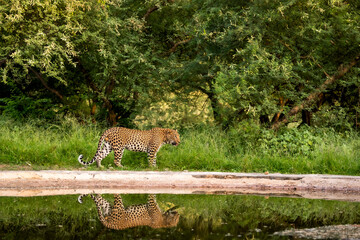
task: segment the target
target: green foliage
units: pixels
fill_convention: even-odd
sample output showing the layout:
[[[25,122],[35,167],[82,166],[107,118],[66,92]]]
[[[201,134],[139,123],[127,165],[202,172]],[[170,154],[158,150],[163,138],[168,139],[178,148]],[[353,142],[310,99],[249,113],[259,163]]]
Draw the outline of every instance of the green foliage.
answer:
[[[314,116],[314,125],[317,126],[321,126],[332,129],[336,130],[338,132],[344,132],[351,131],[354,127],[355,118],[356,118],[355,114],[349,114],[349,112],[351,112],[348,108],[344,108],[337,106],[329,107],[331,106],[326,106],[319,111],[319,113]]]
[[[0,99],[0,102],[4,104],[2,107],[0,103],[0,112],[16,120],[20,120],[40,118],[47,119],[51,120],[54,119],[56,114],[51,99],[33,99],[29,97],[25,96],[16,96],[16,95],[9,98],[4,98]]]
[[[357,1],[291,1],[226,1],[200,0],[164,1],[96,0],[86,1],[12,0],[0,5],[0,111],[4,118],[9,116],[26,124],[2,122],[3,133],[1,137],[0,156],[5,163],[33,164],[43,167],[53,166],[73,167],[73,159],[81,153],[90,158],[96,150],[97,139],[105,128],[102,124],[107,120],[108,124],[144,128],[155,126],[181,128],[184,140],[181,148],[166,147],[159,154],[160,168],[200,170],[310,172],[358,174],[357,155],[358,135],[352,132],[360,126],[360,69],[357,62],[344,76],[337,75],[349,62],[358,61],[360,33],[358,23],[360,19],[360,7]],[[334,76],[336,81],[322,90],[322,94],[303,108],[311,113],[313,128],[285,129],[275,132],[266,128],[307,99],[310,94],[318,92],[319,87]],[[141,154],[127,153],[124,158],[130,168],[146,167],[146,161]],[[58,121],[65,117],[89,125],[88,127]],[[288,121],[299,122],[299,115]],[[343,133],[350,133],[350,140],[344,138]],[[112,164],[110,155],[105,161]]]
[[[144,22],[133,9],[137,8],[127,2],[119,1],[71,1],[65,0],[54,3],[50,1],[25,1],[23,4],[15,0],[7,3],[0,9],[1,35],[0,53],[2,82],[9,90],[30,98],[34,101],[41,99],[51,99],[62,110],[66,109],[68,113],[78,115],[80,110],[72,107],[77,99],[73,98],[81,92],[81,101],[100,105],[105,102],[105,116],[113,112],[125,122],[135,118],[138,105],[149,102],[149,91],[159,90],[157,86],[155,67],[157,59],[152,50],[146,34]],[[99,118],[104,119],[100,112]]]
[[[30,68],[37,68],[48,77],[56,80],[63,84],[68,84],[64,77],[66,70],[66,64],[75,64],[72,59],[78,54],[71,40],[71,37],[81,32],[82,26],[79,24],[78,19],[81,10],[91,4],[85,4],[78,1],[61,1],[55,4],[50,1],[24,1],[12,0],[3,5],[1,9],[0,22],[2,22],[1,33],[2,44],[0,50],[1,57],[7,59],[5,67],[1,69],[2,79],[5,82],[14,80],[14,78],[18,78],[24,82]]]
[[[271,131],[263,131],[260,140],[260,148],[264,154],[272,155],[277,154],[281,156],[289,156],[300,155],[305,157],[311,155],[315,149],[318,143],[321,143],[322,138],[313,134],[310,130],[306,128],[298,129],[293,128],[291,129],[286,129],[280,133],[275,133]]]
[[[2,131],[0,161],[5,164],[29,165],[35,167],[46,168],[69,167],[73,164],[74,160],[80,151],[80,145],[85,149],[91,149],[91,141],[98,141],[97,127],[80,128],[78,123],[76,123],[72,120],[64,121],[62,125],[58,125],[46,124],[40,121],[30,121],[24,124],[17,122],[6,120],[2,120],[0,126]],[[97,147],[94,146],[94,153]]]
[[[179,125],[186,127],[210,118],[225,128],[248,119],[257,122],[260,117],[271,118],[280,113],[286,114],[292,108],[300,104],[326,81],[359,55],[360,32],[358,25],[360,18],[359,4],[355,1],[315,1],[311,0],[299,1],[252,1],[248,2],[203,0],[161,1],[140,1],[126,0],[88,1],[10,0],[0,7],[0,50],[1,98],[13,99],[26,97],[31,102],[51,102],[58,111],[54,113],[76,116],[81,119],[107,120],[110,125],[119,124],[132,127],[142,117],[144,125]],[[314,121],[319,126],[334,127],[335,121],[331,116],[341,115],[347,117],[334,128],[341,130],[353,128],[359,117],[359,67],[355,64],[347,73],[325,89],[321,98],[306,106],[306,110],[313,112]],[[166,102],[171,107],[179,101],[187,107],[204,113],[201,118],[186,115],[185,110],[175,107],[161,108],[153,106]],[[208,99],[201,108],[194,99],[194,95],[200,95]],[[187,116],[167,120],[161,116],[180,113]],[[45,112],[49,105],[33,104],[36,108]],[[149,109],[155,113],[140,116]],[[148,121],[147,115],[160,121]],[[7,100],[3,99],[0,104],[4,107]],[[42,115],[52,120],[53,116]]]
[[[351,61],[359,52],[357,41],[360,37],[357,25],[355,25],[354,19],[360,19],[355,4],[341,1],[334,3],[323,1],[315,1],[254,1],[245,3],[232,1],[200,1],[182,2],[181,6],[186,8],[191,5],[195,11],[187,11],[192,15],[190,23],[183,22],[180,34],[187,33],[192,39],[179,54],[170,58],[170,64],[174,67],[175,85],[186,94],[190,91],[201,91],[209,97],[216,122],[226,126],[248,118],[257,119],[263,114],[270,117],[279,112],[286,112],[295,105],[300,103],[326,80],[327,75],[335,74],[340,65]],[[326,104],[333,105],[335,100],[340,97],[338,89],[348,91],[359,86],[357,75],[358,67],[354,67],[354,70],[330,89]],[[352,105],[352,110],[344,109],[348,114],[355,115],[354,106],[358,103],[349,97],[345,99],[341,97],[341,108],[348,104]],[[167,29],[179,28],[175,20],[174,25],[170,25]],[[360,96],[354,91],[351,95],[358,100]],[[279,104],[279,99],[285,101],[284,107]],[[353,124],[354,118],[348,121]],[[338,109],[331,113],[336,113]]]
[[[244,122],[236,128],[231,128],[225,133],[220,127],[202,126],[180,130],[181,144],[176,147],[168,145],[163,146],[157,155],[157,170],[221,171],[250,172],[309,173],[359,175],[360,164],[358,160],[358,152],[360,148],[360,138],[356,132],[350,131],[342,134],[330,129],[312,128],[306,127],[298,129],[284,129],[278,132],[262,129],[248,120],[248,124]],[[82,153],[87,161],[92,158],[96,151],[99,138],[105,129],[103,126],[90,124],[80,125],[73,119],[65,119],[60,125],[51,124],[41,121],[30,121],[25,124],[17,121],[1,118],[0,123],[0,160],[6,169],[18,168],[15,165],[32,169],[78,169],[84,167],[77,162],[77,157]],[[125,170],[139,170],[150,169],[145,153],[125,151],[122,162]],[[106,169],[119,170],[113,163],[114,155],[110,154],[101,162]],[[95,163],[86,169],[98,170]]]

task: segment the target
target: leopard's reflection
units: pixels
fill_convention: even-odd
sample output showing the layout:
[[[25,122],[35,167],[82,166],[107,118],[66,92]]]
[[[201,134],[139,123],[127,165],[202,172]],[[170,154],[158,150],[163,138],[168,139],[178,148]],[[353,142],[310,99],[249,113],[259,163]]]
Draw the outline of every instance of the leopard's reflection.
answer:
[[[136,205],[132,205],[125,208],[121,196],[118,194],[114,195],[114,203],[112,207],[109,202],[100,195],[99,194],[95,195],[90,194],[90,196],[94,201],[97,207],[98,215],[101,222],[105,227],[112,229],[119,230],[139,226],[149,226],[153,228],[162,228],[173,227],[178,224],[180,215],[175,210],[174,212],[174,207],[164,212],[161,210],[156,201],[156,195],[148,195],[148,201],[146,204]],[[82,198],[87,194],[78,196],[78,202],[82,204]]]

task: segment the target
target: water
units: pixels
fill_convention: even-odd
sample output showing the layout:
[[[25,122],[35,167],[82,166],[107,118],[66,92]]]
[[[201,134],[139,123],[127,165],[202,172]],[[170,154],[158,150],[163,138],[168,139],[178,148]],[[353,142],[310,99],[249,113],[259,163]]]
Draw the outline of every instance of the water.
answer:
[[[319,237],[327,238],[329,231],[333,239],[340,239],[359,238],[352,234],[353,230],[359,232],[360,214],[360,202],[352,202],[276,197],[241,195],[172,195],[160,194],[156,195],[132,194],[94,194],[93,198],[89,195],[82,197],[82,203],[77,202],[79,195],[51,196],[37,197],[0,197],[0,239],[287,239],[300,238],[306,233],[314,233],[307,238],[313,239]],[[301,229],[303,235],[296,235],[295,230]],[[97,208],[101,208],[100,217]],[[137,211],[136,217],[131,214]]]

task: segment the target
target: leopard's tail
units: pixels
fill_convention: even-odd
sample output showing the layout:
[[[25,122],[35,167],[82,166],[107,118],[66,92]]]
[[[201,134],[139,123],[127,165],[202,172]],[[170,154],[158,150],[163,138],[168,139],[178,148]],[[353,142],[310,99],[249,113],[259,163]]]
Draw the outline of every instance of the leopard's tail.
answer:
[[[89,195],[94,201],[96,198],[93,194],[82,194],[78,196],[78,201],[81,205],[83,203],[82,199],[87,196]]]
[[[81,205],[83,203],[82,198],[88,195],[89,194],[81,194],[83,195],[79,195],[78,200],[78,201]]]
[[[97,206],[97,210],[99,218],[100,221],[106,226],[108,226],[107,222],[104,216],[107,215],[109,215],[111,210],[110,207],[109,203],[105,201],[108,204],[104,204],[106,205],[105,208],[101,205],[101,200],[104,200],[100,195],[96,196],[92,194],[82,194],[78,196],[78,201],[81,205],[83,203],[82,198],[89,195],[94,201]]]
[[[95,159],[94,157],[91,161],[87,162],[83,161],[82,158],[83,160],[83,156],[81,153],[78,158],[79,163],[82,163],[80,164],[87,166],[85,165],[89,165],[93,163],[94,161],[95,163]]]
[[[93,157],[91,161],[87,162],[83,161],[82,158],[83,160],[83,155],[81,154],[79,155],[78,160],[79,163],[85,166],[89,165],[95,162],[99,153],[101,150],[104,140],[107,135],[107,134],[104,133],[101,137],[99,141],[98,147],[94,157]]]

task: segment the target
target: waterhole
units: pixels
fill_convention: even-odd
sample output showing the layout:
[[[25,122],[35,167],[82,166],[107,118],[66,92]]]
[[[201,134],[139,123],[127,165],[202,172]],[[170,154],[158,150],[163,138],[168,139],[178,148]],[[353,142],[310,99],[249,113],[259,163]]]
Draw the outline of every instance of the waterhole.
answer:
[[[283,197],[273,196],[185,194],[181,195],[171,194],[99,194],[95,193],[86,195],[68,195],[25,197],[0,197],[0,239],[360,239],[360,202],[354,202]]]

